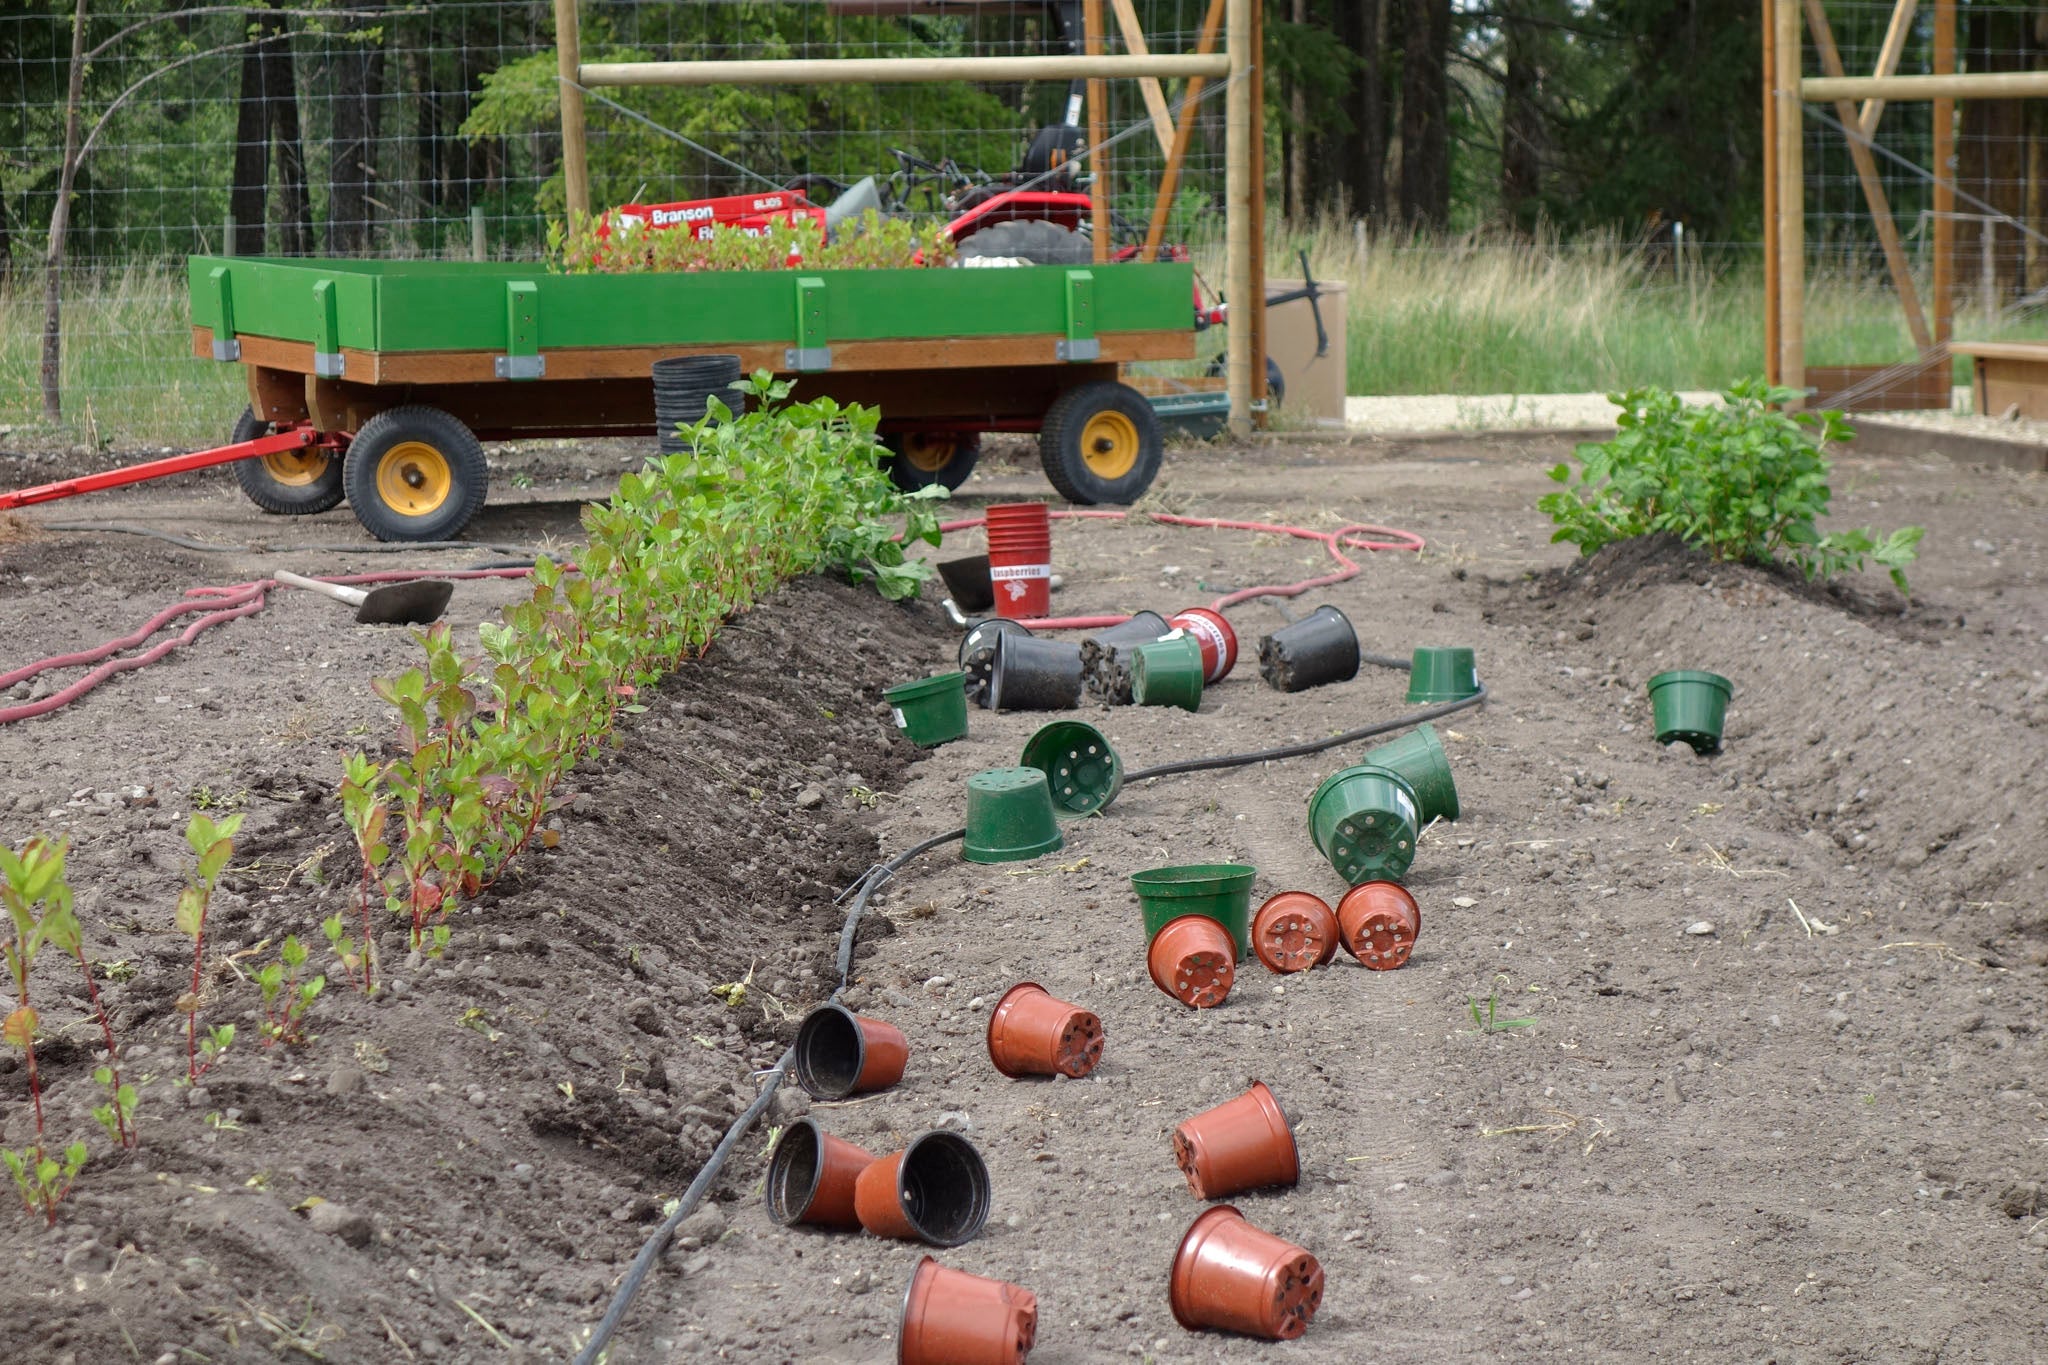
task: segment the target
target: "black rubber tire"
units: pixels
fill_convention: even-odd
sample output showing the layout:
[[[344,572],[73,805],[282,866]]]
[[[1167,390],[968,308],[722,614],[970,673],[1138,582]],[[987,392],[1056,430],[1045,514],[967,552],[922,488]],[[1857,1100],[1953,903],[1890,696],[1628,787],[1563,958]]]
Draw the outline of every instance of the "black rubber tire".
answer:
[[[1284,402],[1286,390],[1285,376],[1276,362],[1269,354],[1266,358],[1267,388],[1267,401],[1270,408],[1276,408]],[[1221,377],[1226,373],[1227,357],[1220,353],[1207,366],[1207,374],[1211,377]]]
[[[914,492],[937,483],[950,491],[959,489],[971,475],[981,452],[981,435],[977,432],[950,432],[946,433],[893,433],[884,435],[881,440],[891,455],[884,461],[884,468],[896,486],[906,492]],[[904,457],[905,441],[950,437],[956,441],[952,455],[936,468],[924,468]]]
[[[1141,497],[1155,479],[1163,459],[1164,443],[1159,421],[1148,399],[1130,387],[1116,381],[1098,381],[1081,385],[1060,395],[1045,415],[1040,435],[1041,463],[1050,482],[1068,501],[1082,506],[1103,503],[1127,505]],[[1115,478],[1104,477],[1089,467],[1081,438],[1092,418],[1108,413],[1121,414],[1134,427],[1138,448],[1130,469]]]
[[[266,513],[295,516],[322,513],[339,505],[345,496],[343,460],[339,454],[329,454],[324,468],[307,484],[284,483],[274,476],[262,458],[244,459],[229,466],[241,492]],[[275,425],[258,421],[247,406],[233,426],[229,443],[237,444],[273,433]]]
[[[1088,237],[1049,221],[1038,219],[1014,219],[993,224],[974,233],[959,243],[958,252],[963,259],[992,258],[1020,258],[1035,264],[1079,265],[1093,263],[1093,247]]]
[[[405,406],[381,412],[364,423],[351,444],[345,467],[348,499],[359,522],[380,541],[436,541],[454,539],[484,504],[488,489],[488,468],[483,449],[470,429],[446,412],[428,406]],[[409,441],[425,444],[445,462],[449,485],[445,497],[430,509],[414,514],[390,502],[379,492],[379,470],[387,455]]]

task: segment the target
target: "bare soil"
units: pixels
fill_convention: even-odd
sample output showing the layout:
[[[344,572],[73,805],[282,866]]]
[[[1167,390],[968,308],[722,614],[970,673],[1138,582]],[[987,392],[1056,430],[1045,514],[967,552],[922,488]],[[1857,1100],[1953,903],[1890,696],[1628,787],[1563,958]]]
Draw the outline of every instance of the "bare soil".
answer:
[[[1443,725],[1465,815],[1426,834],[1412,877],[1425,928],[1409,967],[1376,975],[1349,961],[1282,979],[1249,962],[1223,1007],[1190,1013],[1149,983],[1130,872],[1165,863],[1242,859],[1261,869],[1255,892],[1343,890],[1305,836],[1306,795],[1357,750],[1137,784],[1038,862],[980,868],[946,847],[909,866],[864,920],[853,1003],[906,1029],[913,1061],[898,1088],[845,1104],[777,1103],[881,1154],[940,1122],[969,1132],[995,1179],[989,1231],[943,1261],[1031,1286],[1042,1305],[1037,1361],[1302,1359],[2030,1362],[2048,1357],[2048,1094],[2040,1022],[2048,1008],[2046,479],[1924,461],[1845,459],[1835,480],[1842,519],[1929,527],[1909,609],[1875,578],[1838,593],[1648,545],[1575,566],[1532,509],[1555,444],[1494,440],[1177,450],[1152,502],[1163,510],[1329,526],[1365,519],[1418,530],[1428,551],[1368,558],[1358,579],[1292,603],[1232,609],[1246,651],[1288,616],[1333,601],[1376,653],[1469,643],[1494,700]],[[249,813],[217,919],[207,1018],[249,1020],[254,964],[354,899],[333,788],[343,752],[385,744],[390,725],[364,682],[412,660],[409,638],[292,595],[47,719],[0,729],[0,838],[68,832],[91,944],[144,1095],[142,1151],[94,1160],[52,1232],[20,1216],[1,1223],[0,1356],[10,1360],[261,1359],[307,1346],[334,1360],[566,1358],[647,1233],[831,979],[837,890],[877,857],[959,824],[967,776],[1012,762],[1043,716],[973,713],[970,737],[920,758],[889,730],[880,686],[950,665],[956,634],[937,613],[811,581],[790,586],[670,682],[615,755],[583,772],[559,843],[461,922],[447,963],[408,964],[393,933],[381,1003],[331,987],[306,1050],[266,1051],[247,1033],[194,1094],[180,1089],[182,1021],[171,1009],[190,958],[169,917],[186,862],[177,830],[196,803]],[[752,1134],[614,1342],[611,1360],[887,1361],[916,1246],[773,1226],[759,1205],[768,1134]],[[35,510],[22,520],[132,519],[277,553],[209,556],[125,537],[53,532],[0,546],[0,667],[116,635],[189,586],[290,568],[392,567],[415,559],[288,549],[361,539],[344,510],[295,524],[257,516],[217,482]],[[1296,1120],[1302,1181],[1234,1202],[1323,1261],[1329,1290],[1309,1334],[1286,1348],[1179,1329],[1164,1302],[1172,1248],[1198,1208],[1171,1159],[1171,1128],[1260,1078]],[[1173,609],[1323,570],[1314,544],[1130,523],[1059,524],[1060,611]],[[1404,712],[1398,671],[1282,696],[1244,664],[1196,712],[1084,708],[1131,766],[1291,743]],[[1109,1047],[1087,1081],[1006,1081],[986,1061],[987,1008],[1022,978],[1101,1014]],[[1735,682],[1724,753],[1703,759],[1654,744],[1642,681],[1665,667],[1713,668]],[[512,545],[571,535],[587,464],[558,479],[541,458],[476,534]],[[52,1129],[82,1134],[91,1060],[69,983],[48,975]],[[1047,494],[1007,444],[967,488],[967,503]],[[28,1141],[24,1075],[0,1072],[7,1143]],[[493,583],[457,594],[463,631],[520,591]],[[1482,1033],[1468,1006],[1488,1002],[1530,1026]],[[348,1218],[296,1212],[310,1195],[344,1205]],[[711,992],[753,974],[740,1007]]]

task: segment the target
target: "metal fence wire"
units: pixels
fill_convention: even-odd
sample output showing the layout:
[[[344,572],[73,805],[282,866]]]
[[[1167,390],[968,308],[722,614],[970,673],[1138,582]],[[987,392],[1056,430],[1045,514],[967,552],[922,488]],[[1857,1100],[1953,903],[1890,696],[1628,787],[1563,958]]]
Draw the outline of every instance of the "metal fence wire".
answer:
[[[79,136],[89,149],[77,172],[64,267],[65,417],[86,441],[218,439],[221,410],[240,377],[185,363],[183,257],[191,253],[536,259],[565,208],[553,7],[544,0],[272,0],[266,4],[86,5]],[[821,202],[863,176],[879,175],[904,213],[938,215],[949,176],[1014,171],[1036,131],[1067,117],[1067,83],[617,88],[592,92],[586,103],[593,206],[669,202],[799,184]],[[1078,5],[1026,0],[907,4],[892,0],[682,0],[678,3],[583,0],[579,31],[583,62],[863,56],[931,57],[1063,53],[1079,42]],[[32,14],[0,14],[0,424],[36,423],[42,268],[64,153],[73,5],[53,3]],[[1100,159],[1123,236],[1142,237],[1166,155],[1153,101],[1131,80],[1106,81],[1109,131],[1123,135]],[[1201,263],[1219,259],[1223,227],[1223,100],[1200,100],[1167,241],[1187,245]],[[1131,51],[1120,9],[1151,52],[1195,51],[1208,0],[1117,0],[1105,6],[1105,51]]]

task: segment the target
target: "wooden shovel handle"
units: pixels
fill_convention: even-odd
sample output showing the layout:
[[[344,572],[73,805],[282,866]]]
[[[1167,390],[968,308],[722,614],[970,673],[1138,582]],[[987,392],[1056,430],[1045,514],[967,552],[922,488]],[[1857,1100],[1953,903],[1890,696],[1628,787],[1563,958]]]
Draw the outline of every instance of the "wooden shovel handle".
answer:
[[[326,582],[280,569],[273,571],[273,576],[278,582],[324,595],[351,606],[361,607],[367,596],[365,590]]]

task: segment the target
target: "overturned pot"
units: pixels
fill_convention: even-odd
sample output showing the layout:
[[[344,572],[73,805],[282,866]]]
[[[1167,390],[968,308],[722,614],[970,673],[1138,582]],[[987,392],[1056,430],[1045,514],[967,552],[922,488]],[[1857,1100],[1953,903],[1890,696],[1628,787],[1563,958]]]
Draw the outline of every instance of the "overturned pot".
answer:
[[[1294,1185],[1299,1178],[1299,1154],[1290,1123],[1269,1087],[1255,1081],[1246,1093],[1183,1121],[1174,1133],[1175,1158],[1197,1199],[1215,1199],[1257,1188]]]
[[[1204,684],[1203,660],[1198,641],[1191,635],[1176,631],[1173,635],[1135,647],[1130,664],[1130,693],[1132,702],[1141,706],[1177,706],[1190,711],[1199,710]]]
[[[1083,676],[1079,647],[1073,642],[1041,639],[1025,634],[1001,634],[996,643],[989,690],[989,708],[1001,711],[1063,710],[1077,707],[1082,696]]]
[[[1395,970],[1407,964],[1419,936],[1420,924],[1419,906],[1412,894],[1402,885],[1388,881],[1371,881],[1356,886],[1338,903],[1337,918],[1345,947],[1366,967],[1373,970]]]
[[[1165,637],[1173,628],[1158,612],[1144,610],[1117,625],[1098,630],[1078,641],[1088,691],[1114,704],[1127,704],[1132,700],[1130,662],[1132,651],[1136,646]]]
[[[1340,938],[1338,920],[1330,905],[1319,897],[1304,891],[1285,891],[1268,898],[1253,915],[1250,932],[1254,954],[1275,973],[1290,974],[1327,963],[1334,954]]]
[[[1412,863],[1420,827],[1419,812],[1413,789],[1398,773],[1375,765],[1361,764],[1339,770],[1321,783],[1308,803],[1309,829],[1315,846],[1349,885],[1376,880],[1401,880]]]
[[[1229,996],[1234,980],[1236,948],[1224,926],[1204,915],[1189,914],[1170,920],[1151,937],[1147,954],[1148,973],[1157,987],[1190,1008],[1205,1009],[1221,1004]]]
[[[992,1188],[986,1165],[974,1145],[958,1133],[933,1129],[916,1137],[903,1151],[876,1160],[857,1175],[855,1189],[856,1210],[862,1227],[877,1236],[918,1240],[942,1247],[958,1246],[973,1239],[984,1227],[991,1206]]]
[[[1359,672],[1360,651],[1356,633],[1347,617],[1335,606],[1325,604],[1304,617],[1261,639],[1259,652],[1261,677],[1271,686],[1283,692],[1294,692],[1351,679]]]
[[[876,1159],[862,1148],[824,1132],[815,1120],[804,1116],[785,1126],[774,1148],[764,1186],[766,1208],[772,1220],[784,1227],[800,1223],[853,1230],[861,1225],[853,1202],[856,1177]]]
[[[1038,1314],[1037,1299],[1031,1291],[1011,1283],[948,1268],[927,1255],[920,1259],[906,1290],[899,1334],[897,1365],[1022,1365],[1035,1342]]]
[[[1104,1043],[1103,1028],[1097,1014],[1054,997],[1035,982],[1021,982],[1008,990],[992,1012],[986,1032],[989,1055],[999,1072],[1014,1079],[1030,1075],[1062,1075],[1076,1079],[1087,1076],[1100,1061]]]
[[[833,1000],[813,1008],[801,1022],[795,1043],[793,1069],[799,1084],[814,1098],[831,1100],[888,1088],[901,1079],[907,1064],[908,1043],[902,1031],[883,1021],[860,1016]]]
[[[1109,805],[1121,789],[1123,772],[1120,756],[1096,727],[1080,721],[1053,721],[1035,732],[1024,748],[1020,765],[1045,772],[1056,814],[1065,819],[1095,814]]]
[[[1316,1258],[1304,1249],[1251,1225],[1234,1206],[1220,1205],[1207,1209],[1194,1220],[1177,1250],[1170,1277],[1170,1305],[1177,1321],[1188,1330],[1211,1328],[1272,1340],[1290,1340],[1302,1336],[1322,1301],[1325,1275]]]
[[[1003,635],[1012,633],[1030,635],[1029,629],[1017,621],[1002,617],[993,617],[971,624],[961,642],[958,653],[959,664],[964,677],[963,688],[969,701],[985,708],[990,705],[989,690],[992,679],[997,640]]]
[[[940,562],[937,569],[951,599],[964,613],[984,612],[992,609],[996,602],[990,574],[990,556],[983,554]]]

